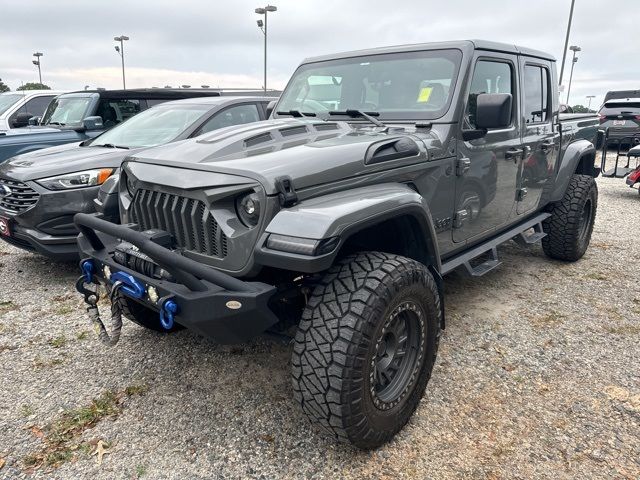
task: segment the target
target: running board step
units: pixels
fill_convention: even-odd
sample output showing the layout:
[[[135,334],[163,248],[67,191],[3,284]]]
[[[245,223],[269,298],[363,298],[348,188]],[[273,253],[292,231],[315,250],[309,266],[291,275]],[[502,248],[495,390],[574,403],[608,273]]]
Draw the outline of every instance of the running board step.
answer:
[[[495,268],[500,264],[497,253],[496,247],[501,244],[515,238],[516,240],[525,244],[529,244],[538,241],[546,235],[542,230],[542,222],[551,215],[548,213],[541,213],[484,242],[464,252],[446,260],[442,264],[441,271],[442,275],[449,273],[458,267],[464,266],[471,275],[476,276],[484,275]],[[491,258],[480,264],[475,267],[469,263],[478,257],[491,253]],[[523,233],[532,228],[535,229],[533,233],[525,234]]]
[[[543,229],[542,222],[532,226],[533,232],[528,233],[527,234],[528,230],[521,233],[512,239],[522,246],[526,246],[531,245],[537,243],[543,239],[546,235]]]
[[[477,265],[472,265],[470,261],[465,262],[464,265],[467,271],[471,276],[478,277],[482,276],[486,274],[499,266],[502,262],[498,258],[497,248],[493,247],[492,249],[484,253],[490,253],[492,258],[489,259]]]

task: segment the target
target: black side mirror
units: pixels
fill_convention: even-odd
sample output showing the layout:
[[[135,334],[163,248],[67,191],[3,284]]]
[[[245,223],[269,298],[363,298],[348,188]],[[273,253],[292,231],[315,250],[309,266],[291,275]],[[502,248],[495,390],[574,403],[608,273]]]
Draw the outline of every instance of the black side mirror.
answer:
[[[28,124],[30,126],[36,126],[40,124],[42,117],[38,116],[34,116],[29,119]]]
[[[26,113],[22,112],[24,113],[18,113],[12,123],[12,127],[15,128],[19,128],[24,127],[29,125],[29,121],[32,116],[34,116],[30,113]]]
[[[269,118],[270,118],[275,107],[277,103],[277,100],[273,100],[269,102],[266,108],[266,117]]]
[[[99,130],[104,128],[102,117],[98,116],[89,116],[82,121],[82,125],[81,129],[87,131],[95,130]]]
[[[506,128],[511,124],[512,110],[512,94],[481,94],[477,96],[477,105],[475,122],[477,128],[481,129],[500,128]]]

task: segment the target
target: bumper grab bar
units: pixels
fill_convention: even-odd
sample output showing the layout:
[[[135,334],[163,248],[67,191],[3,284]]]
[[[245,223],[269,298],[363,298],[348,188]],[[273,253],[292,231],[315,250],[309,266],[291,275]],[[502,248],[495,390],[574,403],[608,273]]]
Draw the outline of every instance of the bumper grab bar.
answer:
[[[206,291],[207,287],[199,279],[208,281],[229,291],[250,292],[254,291],[250,283],[244,282],[213,268],[205,266],[193,260],[175,253],[155,243],[142,233],[101,219],[91,214],[78,213],[74,217],[74,222],[95,251],[103,251],[106,247],[94,231],[102,232],[106,234],[126,241],[134,245],[151,258],[161,267],[170,272],[178,282],[183,284],[193,291]]]

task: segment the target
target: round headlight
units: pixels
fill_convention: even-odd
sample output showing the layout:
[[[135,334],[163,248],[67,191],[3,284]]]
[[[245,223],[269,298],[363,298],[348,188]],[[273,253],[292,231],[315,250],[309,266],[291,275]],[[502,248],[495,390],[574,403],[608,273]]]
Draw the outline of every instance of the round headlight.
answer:
[[[136,187],[134,178],[130,175],[126,175],[126,187],[128,192],[132,197],[134,196]]]
[[[253,227],[257,225],[260,217],[260,199],[256,193],[250,193],[238,198],[236,202],[236,208],[239,217],[243,224],[244,224],[248,227]]]

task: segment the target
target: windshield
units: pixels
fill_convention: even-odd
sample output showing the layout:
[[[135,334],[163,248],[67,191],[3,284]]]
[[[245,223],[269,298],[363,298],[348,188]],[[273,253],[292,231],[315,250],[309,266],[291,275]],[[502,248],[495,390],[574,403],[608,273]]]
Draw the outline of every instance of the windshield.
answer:
[[[0,97],[0,115],[4,113],[12,106],[18,102],[24,96],[20,94],[2,94]]]
[[[56,97],[49,105],[43,117],[41,124],[46,125],[52,124],[57,125],[61,125],[80,124],[84,118],[88,107],[91,101],[91,97]]]
[[[156,106],[137,115],[97,137],[90,145],[97,146],[109,145],[128,148],[153,146],[169,142],[173,140],[191,126],[210,109],[210,105],[174,105]]]
[[[600,110],[599,114],[606,115],[619,115],[623,113],[640,114],[640,102],[607,102]]]
[[[277,112],[287,112],[293,110],[316,113],[334,111],[357,110],[380,113],[379,119],[404,120],[431,119],[439,118],[447,111],[454,89],[462,54],[459,50],[433,50],[428,51],[386,54],[335,60],[302,65],[295,73],[277,105]]]

